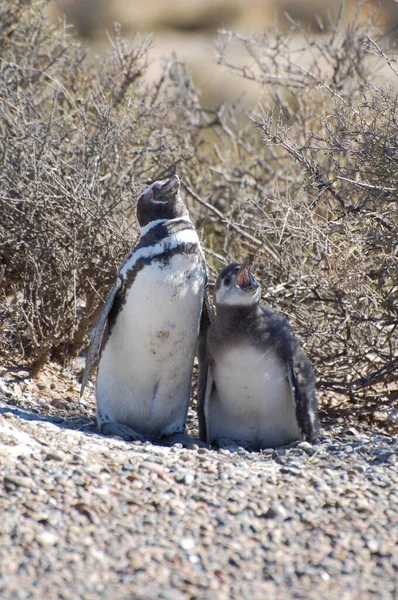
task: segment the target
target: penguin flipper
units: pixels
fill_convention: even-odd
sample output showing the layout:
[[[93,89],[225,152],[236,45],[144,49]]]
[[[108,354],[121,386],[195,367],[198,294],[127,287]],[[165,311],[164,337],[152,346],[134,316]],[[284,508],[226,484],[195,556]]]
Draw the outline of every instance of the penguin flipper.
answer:
[[[207,335],[209,327],[213,322],[215,318],[213,309],[210,303],[208,294],[207,289],[205,289],[202,308],[200,324],[198,341],[197,348],[197,355],[199,366],[199,381],[201,374],[201,366],[205,364],[206,360]],[[206,379],[207,366],[205,367],[204,381]]]
[[[288,368],[288,378],[294,403],[298,425],[306,441],[311,442],[315,441],[318,433],[319,426],[317,414],[317,410],[318,400],[315,389],[315,380],[311,363],[303,351],[300,348],[295,354],[292,361],[289,361]]]
[[[122,284],[120,277],[118,277],[116,283],[108,296],[97,323],[87,356],[85,369],[83,374],[80,392],[80,397],[82,396],[93,367],[93,365],[101,347],[101,345],[109,314],[114,302],[116,296]]]
[[[210,445],[209,414],[210,400],[213,389],[214,383],[211,366],[207,365],[205,382],[201,389],[198,389],[198,410],[199,432],[199,436],[200,440]]]
[[[209,369],[204,362],[201,365],[199,361],[198,383],[197,392],[197,410],[199,430],[199,439],[204,442],[207,442],[206,423],[205,402],[207,375]]]
[[[205,413],[205,399],[209,367],[207,353],[207,333],[211,324],[214,320],[214,314],[209,299],[206,288],[204,296],[200,325],[199,336],[197,348],[198,368],[197,403],[199,426],[199,436],[201,441],[208,442],[206,426],[207,416]]]
[[[208,293],[208,290],[206,286],[204,294],[203,307],[202,315],[204,310],[206,312],[209,323],[209,325],[215,320],[215,316],[214,311],[211,305]]]

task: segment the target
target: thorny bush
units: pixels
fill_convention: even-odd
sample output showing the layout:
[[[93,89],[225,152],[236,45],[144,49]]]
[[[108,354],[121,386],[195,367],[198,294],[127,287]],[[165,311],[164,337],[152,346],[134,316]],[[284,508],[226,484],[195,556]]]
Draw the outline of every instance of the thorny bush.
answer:
[[[323,35],[311,38],[292,21],[290,32],[269,31],[262,37],[244,37],[231,32],[220,32],[217,48],[218,62],[238,76],[256,81],[262,94],[262,109],[247,116],[241,107],[223,105],[216,111],[204,111],[186,68],[175,57],[165,59],[163,73],[151,83],[144,77],[151,45],[147,39],[123,40],[116,28],[111,51],[103,60],[87,59],[83,46],[69,34],[63,22],[51,26],[43,15],[45,3],[6,0],[0,9],[0,158],[1,162],[0,219],[0,351],[6,361],[17,356],[37,370],[50,358],[66,363],[80,351],[96,319],[120,263],[138,236],[132,215],[138,194],[148,182],[179,172],[192,217],[203,237],[212,279],[221,265],[248,255],[254,256],[254,269],[262,279],[264,300],[288,315],[315,366],[321,388],[361,401],[361,413],[370,399],[389,406],[396,397],[398,256],[397,173],[398,155],[397,100],[398,67],[385,37],[358,20],[325,25]],[[231,45],[240,47],[248,59],[238,64],[228,58]]]
[[[130,247],[137,234],[129,219],[139,190],[153,178],[161,178],[185,164],[187,169],[194,158],[197,133],[196,125],[197,91],[185,85],[184,68],[175,61],[166,62],[163,76],[151,86],[142,80],[147,66],[149,39],[137,39],[130,43],[122,40],[116,28],[112,52],[102,61],[88,62],[84,48],[69,35],[64,23],[52,25],[45,20],[43,3],[10,0],[2,5],[0,19],[1,68],[0,75],[1,194],[0,205],[2,294],[0,302],[1,350],[4,355],[22,354],[38,370],[50,357],[65,360],[79,352],[115,275],[117,266]]]
[[[220,32],[218,44],[218,61],[241,77],[254,80],[271,92],[260,114],[251,117],[261,134],[274,186],[272,192],[273,206],[258,224],[257,238],[272,239],[279,256],[279,264],[259,266],[270,286],[265,295],[290,315],[297,329],[305,334],[308,351],[317,365],[320,387],[360,401],[358,413],[366,417],[368,403],[387,409],[379,415],[393,427],[398,424],[398,394],[395,383],[398,379],[398,128],[397,107],[398,63],[394,57],[396,36],[385,36],[375,25],[375,13],[370,13],[364,24],[360,12],[348,25],[344,25],[342,8],[336,23],[329,26],[320,38],[310,38],[297,24],[292,23],[291,37],[274,30],[261,37],[243,37],[230,32]],[[246,53],[246,61],[239,64],[230,61],[228,51],[231,43],[240,45]]]

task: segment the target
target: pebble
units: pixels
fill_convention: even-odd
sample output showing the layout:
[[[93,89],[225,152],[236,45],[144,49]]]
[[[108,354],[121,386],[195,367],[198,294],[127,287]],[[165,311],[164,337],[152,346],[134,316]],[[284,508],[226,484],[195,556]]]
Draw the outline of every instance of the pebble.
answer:
[[[62,417],[57,415],[53,415],[51,419],[53,423],[58,424],[62,423],[66,420]]]
[[[273,502],[269,507],[268,511],[265,513],[265,517],[271,519],[275,519],[282,520],[286,519],[287,515],[287,512],[284,506],[280,503]]]
[[[134,479],[130,484],[130,486],[129,487],[133,489],[142,489],[144,486],[144,482],[139,479]]]
[[[38,389],[42,391],[50,391],[50,386],[47,382],[39,381],[38,380],[37,385]]]
[[[195,478],[194,474],[190,473],[186,473],[184,477],[184,482],[186,485],[190,485],[194,482]]]
[[[64,461],[66,457],[65,458],[65,453],[55,450],[56,451],[49,452],[49,453],[45,455],[45,459],[47,460]]]
[[[4,484],[7,491],[13,490],[20,487],[25,488],[32,489],[35,485],[32,479],[28,477],[8,474],[4,476]]]
[[[53,546],[57,543],[58,539],[56,535],[53,533],[49,531],[42,531],[37,534],[35,539],[42,547],[46,547]]]
[[[190,538],[182,538],[180,542],[180,546],[185,550],[191,550],[195,547],[195,543],[194,539]]]
[[[394,598],[398,535],[396,527],[398,508],[397,440],[356,426],[354,432],[335,425],[321,433],[319,444],[295,443],[283,448],[251,452],[237,450],[154,446],[149,443],[126,443],[85,431],[93,420],[93,399],[87,394],[90,417],[62,418],[61,427],[55,425],[53,413],[47,423],[19,418],[10,407],[1,432],[0,451],[0,515],[0,560],[1,597],[22,600],[29,597],[104,599],[147,598],[240,600],[244,598],[354,598],[360,593],[362,600],[372,600],[383,581],[384,597]],[[7,452],[22,445],[31,453]]]
[[[366,545],[369,550],[373,553],[375,553],[379,550],[380,546],[379,542],[377,540],[373,539],[367,539],[366,541]]]
[[[306,453],[310,455],[314,454],[316,451],[316,450],[313,445],[308,442],[304,441],[302,442],[301,442],[297,445],[297,449],[301,450]]]

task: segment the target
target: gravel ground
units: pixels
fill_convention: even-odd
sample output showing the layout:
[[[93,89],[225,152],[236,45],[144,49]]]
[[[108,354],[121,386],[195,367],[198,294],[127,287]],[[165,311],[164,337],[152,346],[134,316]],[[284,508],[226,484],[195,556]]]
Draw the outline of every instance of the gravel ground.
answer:
[[[202,448],[163,447],[102,437],[94,431],[92,395],[81,407],[76,406],[76,383],[72,375],[63,383],[65,390],[45,381],[33,383],[22,373],[10,380],[0,377],[0,599],[173,599],[337,599],[398,598],[398,500],[397,439],[378,432],[334,425],[325,430],[316,446],[303,442],[286,448],[255,453],[206,450]]]

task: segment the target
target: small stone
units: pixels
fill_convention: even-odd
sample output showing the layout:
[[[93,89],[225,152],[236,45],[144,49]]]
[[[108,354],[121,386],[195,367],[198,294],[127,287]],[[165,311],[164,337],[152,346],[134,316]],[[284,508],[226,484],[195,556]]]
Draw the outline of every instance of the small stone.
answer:
[[[195,542],[193,538],[182,538],[180,542],[180,545],[182,549],[187,550],[192,550],[195,546]]]
[[[290,467],[286,466],[287,467],[281,467],[280,470],[281,473],[295,475],[300,475],[302,474],[302,470],[298,468],[294,467]]]
[[[185,462],[189,462],[191,461],[191,457],[190,453],[189,453],[185,452],[187,453],[181,454],[180,459],[181,461]]]
[[[45,382],[40,381],[36,383],[39,390],[50,390],[50,388],[49,384]]]
[[[225,448],[222,448],[218,450],[218,453],[222,455],[227,455],[227,456],[231,455],[231,451]]]
[[[316,451],[313,446],[309,442],[303,441],[304,442],[300,442],[297,446],[297,448],[301,450],[307,454],[310,455],[314,454]]]
[[[379,542],[375,539],[367,539],[366,541],[366,545],[370,552],[375,553],[379,551],[380,546]]]
[[[97,523],[98,521],[97,515],[95,513],[89,505],[83,502],[79,502],[74,505],[74,507],[79,513],[84,515],[93,523]]]
[[[343,431],[343,434],[354,436],[355,438],[360,439],[361,437],[359,433],[354,427],[351,427]]]
[[[274,449],[272,448],[265,448],[267,449],[262,449],[260,452],[262,456],[273,458],[274,456]]]
[[[358,498],[355,503],[355,509],[360,513],[369,512],[370,510],[370,506],[368,501],[364,498]]]
[[[140,480],[133,480],[130,485],[131,488],[136,489],[142,489],[144,486],[143,482]]]
[[[12,491],[19,487],[31,489],[34,487],[34,483],[32,479],[28,477],[15,475],[4,475],[4,484],[7,491]]]
[[[67,407],[67,404],[63,399],[59,398],[53,398],[52,400],[51,398],[50,404],[55,408],[63,409]]]
[[[195,564],[199,563],[199,556],[196,554],[190,554],[188,558],[191,563]]]
[[[265,514],[264,517],[272,519],[285,520],[287,516],[287,512],[285,508],[282,504],[276,502],[272,502],[274,503],[271,503],[268,510]]]
[[[382,452],[378,454],[376,460],[382,462],[396,463],[396,456],[394,453],[390,452]]]
[[[10,419],[14,418],[14,414],[11,412],[7,412],[9,411],[2,413],[2,417],[6,419]]]
[[[362,474],[366,472],[367,468],[366,466],[362,465],[357,465],[353,467],[352,466],[352,470],[357,471],[357,472]]]
[[[186,473],[184,477],[184,482],[186,485],[190,485],[194,482],[195,478],[195,476],[191,473]]]
[[[50,517],[48,512],[36,512],[33,510],[27,510],[26,515],[27,516],[32,519],[43,524],[49,521]]]
[[[389,421],[394,425],[398,425],[398,410],[392,409],[394,410],[389,411],[387,416],[388,420]]]
[[[56,544],[58,540],[57,536],[53,533],[49,531],[42,531],[36,535],[36,541],[43,547],[48,547],[52,546]]]
[[[62,417],[57,415],[54,415],[51,419],[54,424],[59,424],[64,422],[66,420]]]
[[[65,455],[63,453],[56,450],[55,450],[46,454],[45,459],[48,460],[62,461],[65,459]]]
[[[0,381],[0,393],[5,394],[3,395],[7,395],[9,394],[7,385],[6,384],[1,378]]]
[[[328,489],[328,485],[326,483],[322,478],[316,477],[312,477],[310,481],[315,488],[321,490],[326,490]]]

